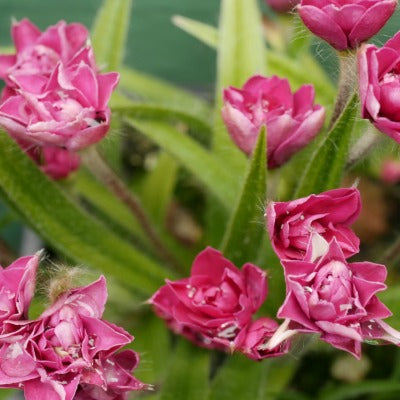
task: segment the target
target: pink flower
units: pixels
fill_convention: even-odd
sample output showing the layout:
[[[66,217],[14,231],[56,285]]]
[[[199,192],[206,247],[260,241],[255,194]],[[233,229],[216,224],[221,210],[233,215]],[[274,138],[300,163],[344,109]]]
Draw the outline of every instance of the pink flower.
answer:
[[[23,387],[26,400],[48,399],[71,400],[77,391],[93,393],[102,393],[103,398],[107,399],[107,393],[118,393],[123,394],[128,391],[142,389],[146,386],[134,378],[126,376],[139,361],[135,352],[114,353],[134,338],[121,328],[101,319],[107,296],[104,276],[87,286],[71,290],[59,296],[55,303],[36,320],[16,322],[8,321],[8,325],[14,328],[12,333],[0,336],[0,387]]]
[[[381,176],[383,181],[390,184],[395,184],[400,182],[400,161],[398,160],[391,160],[389,159],[384,161],[381,168]]]
[[[341,188],[324,192],[317,195],[313,194],[307,197],[287,202],[272,202],[268,204],[266,213],[267,227],[274,250],[281,259],[303,259],[305,255],[312,233],[318,233],[328,242],[335,237],[346,257],[353,255],[359,251],[359,239],[349,227],[357,218],[361,209],[361,203],[359,191],[355,188]]]
[[[317,36],[328,42],[331,46],[340,51],[355,48],[361,43],[367,40],[376,34],[385,24],[395,11],[397,0],[301,0],[298,10],[300,16],[307,28]]]
[[[222,116],[231,138],[240,149],[247,154],[250,154],[255,146],[260,129],[265,124],[267,128],[267,146],[268,168],[274,168],[283,164],[293,155],[308,144],[317,134],[324,123],[325,111],[320,105],[314,105],[314,88],[310,85],[304,85],[296,92],[292,94],[288,81],[275,76],[268,78],[261,76],[252,76],[241,89],[230,87],[224,91],[224,105],[222,109]]]
[[[263,302],[267,293],[266,273],[254,265],[249,263],[245,264],[241,270],[237,268],[217,250],[207,246],[196,258],[193,263],[190,277],[175,281],[169,281],[154,294],[150,300],[157,314],[166,321],[168,325],[174,332],[182,335],[196,344],[204,347],[228,350],[234,348],[234,341],[239,331],[251,321],[252,315],[256,312]]]
[[[291,10],[298,4],[300,0],[266,0],[267,5],[268,5],[273,9],[279,12],[287,12]]]
[[[380,49],[373,45],[367,45],[363,47],[359,53],[359,88],[361,103],[362,116],[371,120],[377,129],[386,134],[399,143],[400,143],[400,102],[398,96],[398,92],[400,88],[400,31]]]
[[[43,172],[51,178],[57,180],[66,178],[73,172],[79,168],[80,164],[80,158],[78,154],[69,151],[62,148],[49,146],[45,147],[44,148],[30,145],[23,145],[19,143],[24,150],[38,165]]]
[[[289,350],[290,345],[289,341],[284,341],[270,351],[267,347],[268,342],[277,330],[279,326],[277,322],[267,317],[263,317],[256,320],[243,329],[238,335],[235,341],[235,346],[248,357],[254,360],[261,360],[267,358],[280,356],[286,354]]]
[[[370,325],[392,314],[376,296],[376,293],[385,289],[386,269],[383,265],[367,262],[348,263],[337,240],[333,238],[329,244],[329,248],[325,255],[313,261],[310,256],[311,250],[304,261],[294,260],[280,260],[284,268],[287,291],[285,301],[278,312],[278,317],[292,320],[291,327],[301,332],[315,332],[321,334],[321,339],[340,349],[347,351],[359,358],[361,353],[361,343],[365,338],[365,332]]]
[[[29,306],[34,294],[35,281],[40,255],[39,253],[33,256],[20,257],[5,269],[0,268],[0,277],[1,281],[0,288],[0,320],[1,326],[0,333],[8,332],[3,323],[8,320],[17,321],[27,318]]]
[[[30,80],[34,77],[36,81],[44,82],[49,77],[59,61],[68,62],[86,43],[88,39],[88,31],[84,26],[78,23],[74,23],[67,25],[64,20],[59,22],[55,25],[50,27],[43,33],[31,22],[27,18],[12,24],[11,34],[16,50],[16,54],[10,55],[0,55],[0,78],[5,79],[8,86],[14,86],[14,80],[17,76],[19,81]]]
[[[58,146],[74,151],[84,148],[102,139],[109,129],[110,119],[110,111],[107,105],[108,100],[118,81],[118,73],[98,74],[93,68],[93,56],[91,48],[84,48],[67,64],[58,63],[52,72],[51,76],[44,82],[37,81],[35,76],[29,77],[22,82],[19,77],[10,77],[17,85],[18,89],[5,88],[0,104],[0,123],[15,139],[41,146]]]

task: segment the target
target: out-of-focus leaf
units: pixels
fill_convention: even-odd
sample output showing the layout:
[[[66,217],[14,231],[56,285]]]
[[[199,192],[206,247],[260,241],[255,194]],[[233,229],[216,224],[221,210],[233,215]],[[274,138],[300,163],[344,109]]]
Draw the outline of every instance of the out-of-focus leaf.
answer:
[[[118,70],[122,61],[129,25],[130,16],[131,12],[132,0],[104,0],[102,6],[98,12],[92,29],[91,40],[95,52],[97,63],[100,65],[104,64],[107,70]]]
[[[184,31],[198,39],[202,42],[212,47],[216,47],[218,44],[218,34],[217,29],[207,24],[179,15],[175,15],[172,19],[172,22],[178,27]]]
[[[238,197],[237,203],[228,225],[221,247],[223,254],[233,262],[240,265],[246,262],[256,261],[260,245],[262,241],[264,230],[263,216],[266,193],[266,139],[265,128],[263,127],[258,138],[244,183],[241,194]]]
[[[173,157],[163,151],[159,158],[156,167],[148,175],[142,187],[141,194],[142,202],[152,219],[162,226],[165,222],[168,208],[171,202],[175,185],[178,168],[178,164]]]
[[[119,279],[122,284],[146,295],[151,294],[162,283],[166,273],[165,269],[107,229],[79,207],[60,190],[54,182],[50,181],[20,149],[6,133],[0,133],[0,192],[3,198],[50,244],[68,258],[82,264],[90,266],[114,276]]]
[[[170,121],[178,120],[187,124],[193,131],[193,136],[201,142],[207,145],[210,141],[211,133],[211,127],[209,123],[201,119],[189,112],[182,111],[180,108],[174,108],[174,106],[159,104],[144,103],[134,102],[128,99],[123,98],[119,98],[117,103],[113,101],[112,109],[115,114],[124,117],[145,118]]]
[[[220,369],[212,382],[207,400],[237,399],[244,400],[271,400],[274,399],[267,394],[268,386],[268,372],[270,368],[269,360],[257,363],[244,357],[243,355],[236,354],[228,358]]]
[[[370,380],[361,382],[353,383],[350,385],[343,385],[339,387],[332,389],[327,390],[323,390],[318,398],[321,400],[342,400],[354,398],[358,398],[363,395],[390,392],[400,392],[400,382],[391,381],[387,380]]]
[[[242,86],[246,80],[255,74],[265,74],[266,70],[265,59],[265,49],[262,32],[261,17],[257,0],[221,0],[217,53],[217,73],[215,123],[213,150],[221,158],[232,173],[240,176],[245,171],[245,157],[231,140],[224,126],[220,112],[222,105],[222,91],[229,86]]]
[[[346,106],[346,107],[328,134],[316,150],[308,164],[300,180],[294,197],[298,198],[314,193],[319,193],[323,191],[337,187],[340,185],[346,164],[353,127],[358,109],[358,96],[354,94]]]
[[[165,123],[148,121],[143,121],[127,117],[126,121],[145,135],[174,157],[215,195],[226,208],[231,209],[235,201],[236,195],[239,191],[240,185],[240,179],[231,174],[229,170],[212,154],[189,137]]]
[[[212,111],[210,106],[206,101],[191,93],[168,83],[160,79],[124,66],[120,71],[121,76],[119,87],[121,91],[144,101],[149,102],[153,102],[187,114],[191,114],[196,118],[207,122],[211,119]]]
[[[210,352],[192,345],[184,339],[179,339],[173,355],[170,359],[170,363],[167,370],[168,371],[161,389],[158,400],[205,400],[208,388],[208,382],[210,359]]]

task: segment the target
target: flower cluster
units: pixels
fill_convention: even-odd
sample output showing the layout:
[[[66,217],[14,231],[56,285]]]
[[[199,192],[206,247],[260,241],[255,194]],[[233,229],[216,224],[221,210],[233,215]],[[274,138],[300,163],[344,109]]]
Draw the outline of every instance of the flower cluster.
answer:
[[[125,400],[129,391],[149,388],[130,374],[139,362],[138,354],[131,350],[117,351],[132,341],[133,337],[123,329],[102,319],[103,312],[107,297],[106,282],[104,276],[84,287],[75,288],[60,294],[53,304],[35,320],[28,320],[28,309],[34,293],[36,272],[39,261],[39,255],[20,258],[0,273],[2,278],[0,288],[2,307],[0,318],[0,387],[23,388],[26,400],[35,400],[39,398],[67,400],[78,399],[94,399]]]
[[[267,294],[266,273],[254,265],[249,263],[245,264],[241,270],[236,267],[218,251],[209,246],[197,256],[193,263],[190,277],[173,282],[169,281],[155,293],[149,301],[154,307],[156,313],[162,318],[166,320],[168,326],[175,332],[184,336],[199,346],[230,351],[239,350],[255,360],[283,354],[288,351],[288,344],[284,343],[269,350],[262,348],[271,336],[272,337],[279,325],[273,320],[268,318],[262,318],[252,322],[252,318],[264,301]]]
[[[386,266],[369,262],[348,263],[347,258],[359,251],[359,240],[350,227],[359,214],[361,206],[360,194],[356,188],[341,188],[289,202],[269,203],[266,214],[268,229],[271,241],[284,269],[286,285],[286,299],[276,315],[286,321],[280,325],[274,320],[265,316],[255,320],[251,319],[266,298],[267,290],[266,273],[248,262],[239,270],[218,251],[208,248],[199,254],[193,264],[190,278],[169,282],[156,292],[150,300],[156,312],[174,332],[182,335],[201,347],[232,351],[237,350],[256,360],[288,353],[291,337],[299,333],[319,333],[322,340],[359,358],[361,354],[361,343],[370,340],[382,340],[400,345],[400,334],[382,321],[392,314],[375,294],[385,289]]]
[[[0,78],[4,79],[6,86],[2,93],[0,101],[0,123],[40,167],[46,173],[54,179],[64,178],[79,166],[79,157],[75,152],[102,139],[108,130],[110,122],[110,111],[107,105],[110,96],[118,81],[118,74],[113,72],[105,74],[98,73],[92,49],[88,41],[88,31],[83,25],[75,23],[68,25],[62,21],[42,32],[27,19],[12,24],[12,36],[17,54],[0,56]]]

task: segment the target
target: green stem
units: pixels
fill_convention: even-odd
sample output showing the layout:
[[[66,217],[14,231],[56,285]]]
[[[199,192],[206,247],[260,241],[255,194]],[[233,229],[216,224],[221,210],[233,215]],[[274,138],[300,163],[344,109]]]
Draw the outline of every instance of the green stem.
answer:
[[[156,253],[172,267],[176,271],[183,271],[179,263],[172,254],[165,246],[158,234],[141,203],[139,198],[127,188],[124,183],[114,172],[99,153],[95,146],[92,146],[83,153],[82,157],[87,167],[99,181],[103,183],[113,194],[125,204],[135,217],[150,241]]]
[[[338,52],[340,73],[339,77],[338,90],[337,94],[336,101],[329,125],[328,131],[330,130],[344,109],[354,90],[357,80],[357,72],[356,67],[357,61],[356,52],[352,51]]]

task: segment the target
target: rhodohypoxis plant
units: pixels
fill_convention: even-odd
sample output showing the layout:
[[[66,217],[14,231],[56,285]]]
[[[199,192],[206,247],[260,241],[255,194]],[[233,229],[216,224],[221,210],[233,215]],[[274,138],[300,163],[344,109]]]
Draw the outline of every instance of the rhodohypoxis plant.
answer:
[[[398,160],[398,144],[374,132],[375,127],[396,140],[397,124],[398,33],[380,48],[366,42],[383,27],[396,8],[396,1],[268,1],[268,14],[261,18],[257,0],[221,0],[218,29],[177,15],[173,22],[217,51],[216,96],[201,97],[123,65],[123,55],[136,46],[127,39],[131,0],[105,0],[91,31],[80,23],[61,21],[40,29],[27,18],[12,22],[11,35],[15,50],[0,55],[0,76],[4,84],[0,108],[0,196],[20,218],[38,233],[56,266],[60,259],[86,267],[92,282],[68,274],[52,276],[46,267],[37,275],[39,254],[18,259],[0,239],[0,257],[11,260],[0,275],[0,387],[22,390],[26,399],[127,400],[132,392],[154,388],[159,398],[242,399],[260,399],[264,393],[278,399],[286,389],[295,397],[338,398],[347,392],[342,381],[332,379],[322,366],[335,364],[350,355],[367,360],[384,359],[388,370],[378,375],[387,378],[399,367],[391,355],[393,346],[399,346],[399,286],[396,270],[400,249],[396,183],[383,185],[377,178],[383,159]],[[310,49],[318,40],[306,28],[336,48],[340,71],[337,88],[319,61],[333,59]],[[397,382],[380,383],[362,376],[356,387],[362,393],[399,389]],[[382,209],[394,214],[385,221],[378,220]],[[372,378],[381,363],[370,362]],[[376,224],[385,235],[370,232]],[[0,227],[11,218],[0,215]],[[371,146],[378,137],[383,145]],[[298,17],[304,21],[299,32]]]

